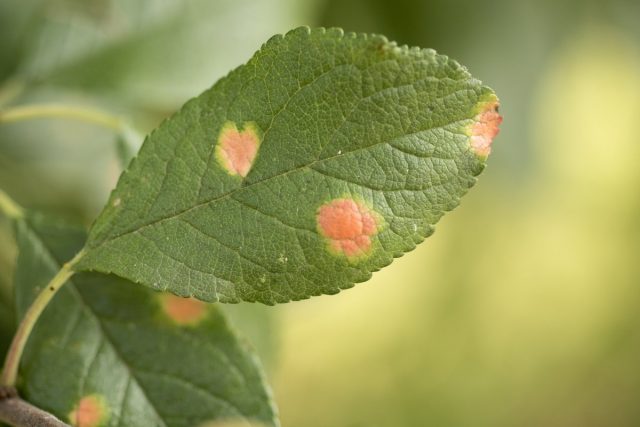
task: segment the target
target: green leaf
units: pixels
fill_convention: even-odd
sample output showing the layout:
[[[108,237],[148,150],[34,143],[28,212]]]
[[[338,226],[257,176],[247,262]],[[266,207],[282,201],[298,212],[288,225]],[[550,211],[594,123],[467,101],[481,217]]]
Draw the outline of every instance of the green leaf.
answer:
[[[86,232],[81,228],[50,219],[40,214],[30,213],[28,217],[16,219],[15,224],[15,233],[18,251],[14,276],[15,302],[18,320],[23,318],[24,314],[41,290],[60,269],[63,264],[74,256],[86,241]]]
[[[298,28],[285,36],[272,37],[247,64],[238,68],[200,96],[192,100],[148,137],[140,152],[121,177],[104,210],[93,225],[84,254],[75,269],[113,273],[156,289],[210,301],[258,301],[271,304],[334,293],[370,278],[371,273],[387,265],[430,235],[443,213],[454,208],[482,170],[500,119],[495,95],[453,60],[426,49],[399,47],[380,36],[346,34],[336,30]]]
[[[13,265],[15,261],[14,251],[15,245],[12,235],[12,228],[7,220],[0,215],[0,358],[5,355],[15,331],[15,313],[12,278],[13,274]]]
[[[117,277],[92,273],[75,276],[54,298],[39,320],[29,340],[21,365],[20,392],[32,403],[75,425],[80,412],[100,418],[99,426],[194,426],[206,423],[236,420],[248,424],[255,422],[271,426],[278,425],[270,395],[257,360],[244,342],[239,341],[216,306],[151,291]],[[45,217],[29,214],[16,226],[20,253],[17,265],[16,284],[18,311],[22,314],[37,293],[59,269],[61,260],[82,247],[83,230],[51,221]]]
[[[5,355],[9,347],[12,337],[15,332],[15,319],[13,311],[13,304],[6,300],[4,295],[0,293],[0,357]]]
[[[170,0],[141,0],[134,2],[115,0],[70,1],[66,0],[25,0],[17,2],[0,2],[0,32],[3,42],[0,46],[0,78],[13,70],[20,79],[80,90],[84,93],[99,94],[117,102],[157,110],[173,109],[189,96],[210,85],[212,76],[222,76],[233,65],[245,60],[253,51],[256,44],[279,28],[284,28],[306,18],[313,2],[296,2],[292,0]],[[232,49],[228,41],[233,40]]]

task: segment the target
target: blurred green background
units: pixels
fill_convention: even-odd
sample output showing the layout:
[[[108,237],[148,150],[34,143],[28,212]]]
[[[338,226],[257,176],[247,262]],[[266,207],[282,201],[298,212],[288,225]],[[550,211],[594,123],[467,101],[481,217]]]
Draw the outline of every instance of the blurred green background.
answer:
[[[640,426],[640,136],[640,2],[628,0],[589,1],[513,0],[312,0],[141,0],[3,0],[0,4],[0,107],[56,102],[98,108],[123,117],[143,134],[249,56],[270,36],[300,25],[340,26],[347,30],[382,33],[402,44],[431,47],[460,61],[500,95],[504,121],[486,172],[458,209],[444,218],[433,238],[367,282],[333,297],[322,297],[271,308],[245,304],[228,309],[240,329],[249,336],[266,362],[285,427],[498,426]],[[90,223],[103,204],[119,173],[111,130],[67,120],[35,120],[0,126],[0,186],[24,206],[52,211]],[[0,220],[0,319],[11,319],[11,273],[15,251],[8,225]],[[11,333],[6,325],[0,337]]]

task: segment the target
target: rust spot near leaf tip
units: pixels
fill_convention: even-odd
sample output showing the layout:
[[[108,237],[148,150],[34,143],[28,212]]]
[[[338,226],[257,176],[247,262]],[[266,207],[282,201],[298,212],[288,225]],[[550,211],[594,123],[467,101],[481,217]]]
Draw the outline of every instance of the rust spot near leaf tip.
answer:
[[[475,153],[479,156],[485,157],[489,155],[491,151],[491,145],[495,137],[499,132],[499,127],[503,119],[498,112],[499,104],[496,100],[485,104],[480,112],[475,117],[474,122],[471,126],[471,146]]]

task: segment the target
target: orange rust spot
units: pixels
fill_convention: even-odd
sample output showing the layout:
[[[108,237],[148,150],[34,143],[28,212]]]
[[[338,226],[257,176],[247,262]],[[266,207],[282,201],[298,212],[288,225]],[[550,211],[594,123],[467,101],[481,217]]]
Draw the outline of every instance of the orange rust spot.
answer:
[[[228,173],[232,175],[239,175],[242,177],[246,177],[252,166],[255,160],[261,140],[256,124],[250,122],[245,124],[243,130],[238,130],[235,123],[231,122],[227,122],[223,127],[220,133],[216,147],[216,156],[219,162]]]
[[[342,254],[351,259],[365,254],[370,250],[372,243],[371,237],[378,233],[379,223],[379,218],[377,214],[365,205],[351,199],[344,198],[333,200],[321,206],[317,215],[318,231],[328,239],[329,250],[338,254]]]
[[[75,408],[69,415],[69,420],[72,426],[77,427],[99,427],[107,417],[107,407],[102,397],[98,395],[89,395],[80,399],[80,400]]]
[[[489,155],[491,151],[491,145],[494,138],[499,132],[499,126],[503,120],[498,111],[499,103],[495,100],[484,105],[481,112],[475,116],[475,121],[471,127],[471,146],[475,153],[480,156],[485,157]]]
[[[185,298],[170,294],[165,294],[161,296],[162,300],[162,306],[165,313],[171,320],[180,325],[194,325],[200,322],[207,314],[207,306],[204,302],[191,298]]]

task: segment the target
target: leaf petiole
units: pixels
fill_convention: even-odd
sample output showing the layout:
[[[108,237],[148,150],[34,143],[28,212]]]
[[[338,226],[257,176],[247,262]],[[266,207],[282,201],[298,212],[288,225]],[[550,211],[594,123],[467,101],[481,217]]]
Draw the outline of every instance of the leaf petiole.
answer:
[[[4,191],[0,189],[0,213],[4,214],[8,218],[13,219],[17,219],[22,218],[23,214],[23,209],[10,198]]]
[[[88,108],[57,104],[35,104],[10,108],[0,112],[0,123],[8,123],[39,118],[59,118],[72,119],[95,124],[121,133],[126,126],[123,120],[118,117],[102,111]]]
[[[48,304],[57,292],[68,280],[74,274],[73,267],[82,256],[84,251],[80,251],[72,260],[65,264],[38,295],[25,314],[17,329],[6,357],[0,380],[0,385],[5,386],[15,386],[20,361],[26,344],[36,322]]]
[[[75,120],[96,125],[110,130],[116,133],[119,137],[117,144],[117,150],[119,159],[123,168],[125,167],[130,159],[139,148],[142,138],[140,134],[125,120],[115,115],[100,110],[82,107],[59,104],[35,104],[31,105],[21,106],[4,109],[0,109],[0,124],[5,123],[12,123],[31,119],[54,118]],[[0,92],[0,105],[2,105],[2,95]]]

